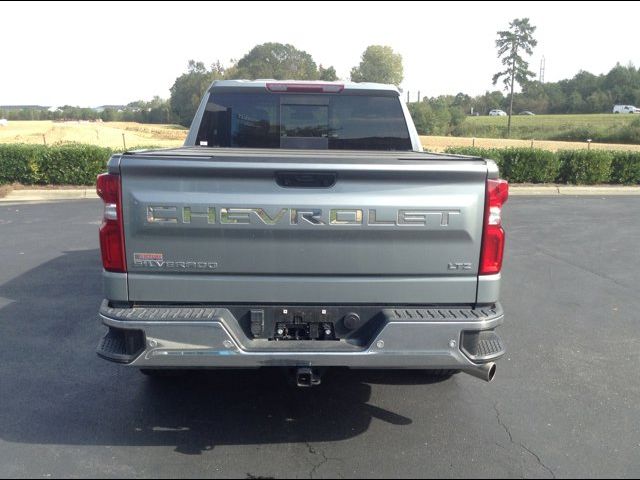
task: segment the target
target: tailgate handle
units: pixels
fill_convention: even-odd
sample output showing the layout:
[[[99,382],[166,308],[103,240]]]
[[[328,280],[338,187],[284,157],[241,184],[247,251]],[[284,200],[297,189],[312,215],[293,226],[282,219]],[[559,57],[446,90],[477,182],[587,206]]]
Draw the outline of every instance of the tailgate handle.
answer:
[[[276,181],[279,186],[287,188],[331,188],[336,182],[336,174],[328,172],[276,172]]]

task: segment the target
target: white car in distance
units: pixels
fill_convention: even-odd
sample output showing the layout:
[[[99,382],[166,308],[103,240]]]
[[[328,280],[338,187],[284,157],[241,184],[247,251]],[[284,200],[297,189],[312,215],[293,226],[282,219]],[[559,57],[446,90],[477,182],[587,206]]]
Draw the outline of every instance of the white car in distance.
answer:
[[[635,114],[640,113],[640,109],[632,105],[614,105],[613,109],[613,113],[616,114]]]

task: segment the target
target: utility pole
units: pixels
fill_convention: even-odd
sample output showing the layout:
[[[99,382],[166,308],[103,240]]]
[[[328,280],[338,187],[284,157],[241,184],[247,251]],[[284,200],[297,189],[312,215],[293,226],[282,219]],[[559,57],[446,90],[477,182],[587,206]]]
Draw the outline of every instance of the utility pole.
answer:
[[[543,55],[541,59],[540,65],[540,69],[539,78],[540,83],[544,83],[545,71],[545,65],[546,61],[544,55]]]

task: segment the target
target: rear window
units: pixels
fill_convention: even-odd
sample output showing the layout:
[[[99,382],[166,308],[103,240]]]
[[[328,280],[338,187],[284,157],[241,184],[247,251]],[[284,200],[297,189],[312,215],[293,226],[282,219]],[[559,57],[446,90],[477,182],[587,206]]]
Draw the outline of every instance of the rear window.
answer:
[[[265,92],[239,93],[223,93],[213,93],[208,102],[197,137],[196,145],[219,147],[257,148],[308,148],[340,150],[412,150],[411,141],[399,97],[338,94],[285,94]]]

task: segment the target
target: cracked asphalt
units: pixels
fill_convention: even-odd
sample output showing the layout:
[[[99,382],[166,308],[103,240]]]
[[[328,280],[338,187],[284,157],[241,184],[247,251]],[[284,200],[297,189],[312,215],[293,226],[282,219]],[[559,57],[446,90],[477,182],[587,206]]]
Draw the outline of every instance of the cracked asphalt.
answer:
[[[205,372],[154,382],[135,371],[101,361],[93,352],[103,330],[95,316],[102,297],[97,232],[102,207],[97,200],[0,206],[0,477],[236,477],[249,478],[436,477],[561,477],[638,477],[640,473],[640,197],[596,198],[510,198],[504,217],[508,235],[502,298],[507,320],[501,331],[509,352],[499,363],[496,378],[490,385],[464,374],[439,382],[419,372],[330,371],[319,388],[292,390],[279,370]]]

